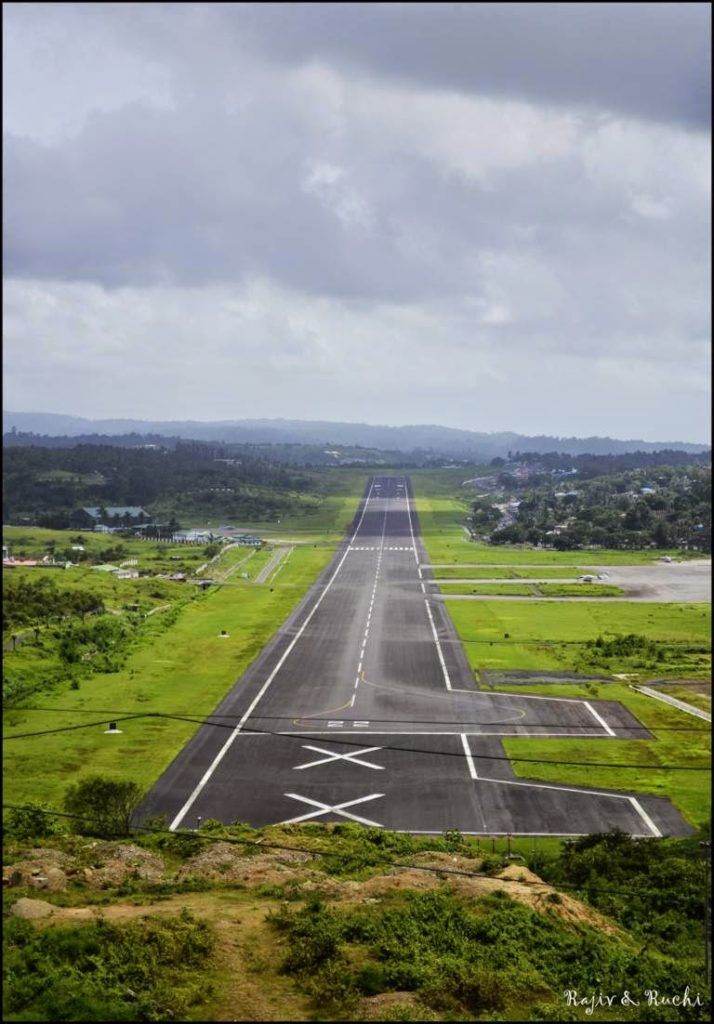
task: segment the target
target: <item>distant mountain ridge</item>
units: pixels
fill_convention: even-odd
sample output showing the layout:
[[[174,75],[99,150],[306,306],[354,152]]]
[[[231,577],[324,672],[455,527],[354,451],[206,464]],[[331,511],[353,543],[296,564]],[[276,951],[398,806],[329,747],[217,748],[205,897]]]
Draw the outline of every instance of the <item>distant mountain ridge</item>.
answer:
[[[232,443],[254,443],[348,445],[404,452],[428,452],[454,458],[490,458],[507,455],[509,451],[532,452],[560,452],[568,454],[617,454],[635,451],[649,452],[668,449],[700,453],[709,449],[709,444],[673,441],[653,442],[614,439],[609,437],[563,438],[544,435],[528,436],[510,432],[485,433],[433,425],[385,426],[355,423],[277,419],[251,419],[208,422],[196,421],[151,421],[131,419],[92,419],[60,414],[3,411],[3,434],[14,430],[27,433],[74,436],[94,433],[111,435],[137,433]]]

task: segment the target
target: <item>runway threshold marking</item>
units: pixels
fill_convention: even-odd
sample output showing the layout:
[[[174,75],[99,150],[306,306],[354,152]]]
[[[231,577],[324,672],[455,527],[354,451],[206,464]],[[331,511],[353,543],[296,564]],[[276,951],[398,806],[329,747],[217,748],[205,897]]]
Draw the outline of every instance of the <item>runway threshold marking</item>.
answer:
[[[360,755],[374,752],[384,748],[377,746],[366,748],[350,753],[345,754],[310,745],[303,745],[303,749],[323,754],[327,756],[317,760],[297,766],[294,766],[293,770],[302,770],[314,767],[328,763],[332,761],[343,760],[347,761],[377,770],[385,770],[384,766],[360,759]]]
[[[335,813],[343,817],[374,827],[383,828],[381,824],[346,811],[346,808],[384,797],[384,794],[377,793],[335,805],[330,805],[293,793],[286,793],[285,796],[318,808],[318,810],[280,822],[280,824],[294,824],[329,813]]]
[[[231,746],[291,652],[331,587],[349,553],[350,547],[348,544],[334,572],[299,629],[245,713],[216,756],[187,800],[169,826],[171,832],[177,828],[209,780]],[[353,542],[363,521],[374,486],[372,482],[363,507],[361,516],[352,538]]]

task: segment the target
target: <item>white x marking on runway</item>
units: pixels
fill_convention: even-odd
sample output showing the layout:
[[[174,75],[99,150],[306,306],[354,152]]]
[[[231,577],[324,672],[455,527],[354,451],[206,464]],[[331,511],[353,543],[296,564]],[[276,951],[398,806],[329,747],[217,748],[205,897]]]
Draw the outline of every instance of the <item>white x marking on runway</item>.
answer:
[[[308,745],[303,745],[303,749],[306,749],[327,755],[326,757],[312,762],[303,764],[299,766],[294,766],[294,770],[300,770],[324,764],[333,760],[336,761],[340,759],[353,762],[364,766],[378,770],[384,770],[384,766],[375,764],[368,761],[360,760],[358,755],[364,754],[382,749],[381,747],[364,748],[355,752],[344,754],[332,752],[326,749]]]
[[[341,803],[333,806],[292,793],[288,793],[284,796],[295,799],[318,808],[318,810],[281,822],[280,824],[290,824],[297,823],[332,812],[366,825],[382,828],[382,826],[378,823],[348,812],[344,808],[359,804],[382,797],[384,794],[374,794],[354,800]]]

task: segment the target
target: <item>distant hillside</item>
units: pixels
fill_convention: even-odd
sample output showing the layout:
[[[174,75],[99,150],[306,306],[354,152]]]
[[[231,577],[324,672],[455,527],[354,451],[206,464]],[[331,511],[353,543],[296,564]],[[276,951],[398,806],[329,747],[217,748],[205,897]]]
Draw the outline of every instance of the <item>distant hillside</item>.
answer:
[[[273,419],[238,420],[209,422],[191,421],[151,421],[124,419],[95,420],[58,414],[11,412],[3,411],[3,434],[13,430],[46,435],[145,434],[232,443],[359,446],[383,451],[418,452],[477,461],[507,455],[509,451],[532,452],[561,452],[569,454],[617,454],[632,451],[654,451],[666,449],[694,452],[706,451],[709,445],[674,441],[651,442],[595,437],[583,438],[521,435],[513,432],[481,433],[433,425],[415,425],[395,427],[354,423]]]

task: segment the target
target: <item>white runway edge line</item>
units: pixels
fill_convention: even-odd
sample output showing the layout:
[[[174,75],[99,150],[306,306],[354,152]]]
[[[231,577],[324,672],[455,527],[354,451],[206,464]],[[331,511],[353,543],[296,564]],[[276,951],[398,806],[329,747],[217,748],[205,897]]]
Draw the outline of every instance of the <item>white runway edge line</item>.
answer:
[[[475,767],[472,754],[466,734],[461,733],[461,738],[471,778],[477,781],[478,777]]]
[[[480,777],[478,781],[492,784],[518,786],[534,789],[543,789],[559,791],[588,796],[597,796],[628,801],[650,831],[652,836],[660,838],[662,833],[642,807],[636,798],[628,795],[588,789],[580,789],[559,785],[510,780],[503,780]]]
[[[601,715],[595,710],[589,702],[584,701],[584,705],[597,721],[605,730],[610,737],[615,737],[616,733],[611,728]]]
[[[450,691],[452,690],[451,682],[438,636],[432,613],[427,597],[425,596],[424,601],[430,625],[438,656],[444,677],[446,689]],[[406,501],[409,525],[412,542],[412,547],[419,576],[421,576],[421,572],[413,529],[410,505],[411,501],[409,494],[406,494]],[[424,593],[424,585],[422,582],[421,587]]]
[[[425,599],[425,605],[440,663],[444,677],[445,683],[447,690],[451,691],[452,688],[450,679],[437,633],[430,606],[427,599]]]
[[[354,540],[361,526],[374,486],[372,482],[364,504],[362,513],[352,538],[345,550],[333,574],[301,626],[245,713],[218,753],[200,781],[169,826],[171,832],[177,828],[209,780],[240,732],[256,706],[265,693],[299,639],[336,578],[349,552],[350,545]]]

